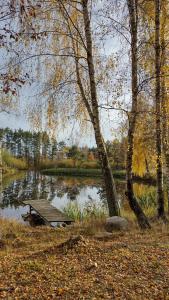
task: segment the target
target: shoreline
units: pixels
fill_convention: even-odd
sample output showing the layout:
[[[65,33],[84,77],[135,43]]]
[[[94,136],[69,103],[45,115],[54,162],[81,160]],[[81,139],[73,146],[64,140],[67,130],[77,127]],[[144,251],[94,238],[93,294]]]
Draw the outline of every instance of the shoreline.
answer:
[[[102,174],[101,169],[89,169],[71,168],[52,168],[50,169],[44,169],[40,171],[42,174],[52,176],[60,176],[85,177],[89,177],[102,178]],[[156,179],[152,177],[145,177],[133,176],[134,181],[137,182],[142,182],[146,184],[156,185]],[[125,180],[126,178],[126,174],[125,170],[112,170],[112,171],[114,178],[119,179]]]

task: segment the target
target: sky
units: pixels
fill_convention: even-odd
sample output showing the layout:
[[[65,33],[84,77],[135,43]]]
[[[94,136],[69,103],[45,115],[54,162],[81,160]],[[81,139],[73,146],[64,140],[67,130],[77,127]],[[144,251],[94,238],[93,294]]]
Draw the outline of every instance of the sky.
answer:
[[[78,125],[78,121],[75,120],[71,122],[70,126],[63,130],[64,129],[56,129],[56,136],[59,142],[60,141],[64,140],[68,145],[78,144],[79,146],[83,146],[87,145],[93,147],[91,146],[95,146],[95,140],[93,132],[93,130],[89,128],[84,132],[82,127],[82,129],[81,130]],[[24,130],[30,130],[32,131],[33,129],[30,123],[27,119],[26,114],[22,115],[21,113],[9,113],[11,114],[5,113],[0,113],[0,123],[2,128],[9,127],[14,130],[20,128]],[[103,135],[105,138],[105,140],[112,140],[112,139],[117,137],[118,135],[118,127],[120,124],[120,116],[117,115],[117,113],[111,113],[103,112],[102,115],[102,129]]]

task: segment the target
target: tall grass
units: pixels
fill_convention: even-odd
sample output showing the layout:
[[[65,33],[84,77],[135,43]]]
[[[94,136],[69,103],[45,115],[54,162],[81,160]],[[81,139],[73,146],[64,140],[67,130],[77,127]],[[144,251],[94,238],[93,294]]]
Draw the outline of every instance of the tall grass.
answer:
[[[137,196],[137,199],[141,207],[148,218],[153,218],[157,216],[157,201],[156,190],[154,189],[146,192],[141,195]],[[130,220],[136,220],[136,218],[134,214],[129,207],[123,207],[122,205],[121,214],[124,218],[125,217]],[[167,213],[168,205],[168,201],[166,193],[165,194],[165,199],[164,197],[165,203],[165,210]]]
[[[18,232],[22,232],[27,230],[26,226],[24,224],[20,223],[15,220],[9,219],[11,220],[7,219],[0,218],[0,225],[1,231],[1,235],[5,237],[5,235],[9,234],[13,233],[11,234],[16,234],[17,236]]]
[[[150,192],[146,194],[141,195],[138,199],[140,204],[143,209],[149,209],[150,207],[155,208],[156,208],[157,204],[156,199],[156,191],[152,191],[154,192]]]
[[[11,155],[8,151],[4,150],[2,152],[2,158],[3,168],[5,171],[6,167],[11,168],[17,169],[20,170],[26,170],[28,167],[26,161],[23,159],[17,158]]]
[[[68,217],[69,217],[75,220],[76,221],[81,221],[101,218],[105,218],[108,214],[107,208],[101,203],[99,204],[92,200],[85,203],[85,205],[82,209],[80,206],[77,202],[70,202],[64,207],[64,211]]]
[[[65,208],[64,207],[64,211],[68,216],[76,221],[89,221],[97,219],[101,219],[102,220],[108,217],[108,210],[106,206],[107,205],[102,202],[98,202],[91,200],[87,202],[86,202],[83,208],[76,202],[69,202]],[[156,193],[154,192],[149,192],[151,193],[143,194],[144,195],[138,197],[138,200],[140,204],[146,215],[150,218],[156,216],[157,210],[156,197]],[[136,218],[134,214],[128,206],[126,209],[126,207],[122,205],[121,210],[121,216],[126,218],[131,221],[136,221]],[[165,201],[165,204],[167,204],[167,201]]]

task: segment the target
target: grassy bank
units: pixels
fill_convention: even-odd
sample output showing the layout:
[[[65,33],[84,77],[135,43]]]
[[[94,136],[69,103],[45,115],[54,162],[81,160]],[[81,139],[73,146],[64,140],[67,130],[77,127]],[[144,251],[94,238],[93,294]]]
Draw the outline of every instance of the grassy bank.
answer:
[[[69,176],[82,177],[90,177],[101,178],[102,176],[102,174],[101,169],[94,169],[88,168],[90,169],[76,168],[49,168],[51,169],[47,169],[41,170],[41,173],[45,175]],[[154,185],[156,184],[156,179],[152,177],[143,177],[135,176],[133,177],[136,182],[141,182]],[[122,180],[126,178],[126,171],[124,170],[112,170],[113,174],[114,177]]]
[[[168,266],[169,246],[168,240],[169,230],[166,226],[158,224],[153,230],[145,232],[141,232],[137,229],[132,227],[130,231],[122,233],[113,233],[112,236],[103,239],[99,233],[103,230],[101,222],[76,224],[72,227],[68,227],[65,229],[54,229],[46,227],[32,228],[15,223],[1,220],[0,223],[1,232],[0,251],[0,283],[0,299],[60,299],[64,300],[81,299],[117,299],[136,300],[143,299],[160,300],[169,298],[169,270]],[[71,235],[82,235],[82,238],[76,243],[72,243]]]
[[[102,177],[102,174],[100,169],[92,169],[74,168],[53,168],[51,169],[46,169],[41,171],[43,174],[48,175],[54,175],[67,176],[92,177]],[[125,171],[123,170],[115,170],[117,171],[113,171],[113,174],[116,178],[125,179]]]
[[[21,177],[25,176],[24,170],[25,172],[28,168],[26,161],[23,159],[17,158],[11,155],[8,151],[4,150],[2,152],[2,172],[3,176],[2,179],[2,183],[3,187],[7,186],[9,182],[11,182],[16,179],[19,178],[23,178]]]
[[[72,201],[67,203],[67,204],[64,208],[64,213],[71,218],[76,221],[81,221],[90,222],[91,219],[104,219],[109,216],[108,215],[108,209],[107,204],[101,201],[99,202],[93,199],[91,200],[86,201],[86,202],[83,206],[83,207],[77,202]],[[156,192],[149,192],[151,193],[141,195],[137,197],[137,199],[147,217],[150,219],[154,219],[156,215],[157,211],[156,202]],[[120,208],[120,212],[121,216],[127,219],[131,222],[136,222],[136,218],[134,214],[131,210],[128,204],[128,202],[124,202]],[[165,210],[166,212],[168,208],[168,204],[167,197],[165,197]]]
[[[6,174],[12,174],[16,173],[16,170],[26,170],[28,168],[27,164],[25,160],[20,158],[17,158],[10,154],[8,151],[4,150],[2,152],[2,163],[3,173]]]

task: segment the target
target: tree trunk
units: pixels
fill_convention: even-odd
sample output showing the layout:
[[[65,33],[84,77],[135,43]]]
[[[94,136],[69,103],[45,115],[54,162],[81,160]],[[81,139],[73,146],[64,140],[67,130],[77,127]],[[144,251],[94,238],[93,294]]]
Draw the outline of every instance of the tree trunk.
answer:
[[[98,150],[99,158],[101,165],[106,191],[106,193],[110,216],[119,215],[119,210],[116,190],[114,181],[106,149],[105,144],[101,132],[99,116],[98,103],[95,78],[95,73],[93,60],[92,45],[92,39],[91,34],[90,21],[88,9],[88,0],[82,0],[83,14],[84,23],[85,29],[85,33],[87,57],[88,71],[89,75],[90,87],[91,102],[92,112],[92,116],[91,120],[94,128],[95,138]]]
[[[127,179],[127,190],[126,195],[128,199],[130,207],[133,211],[137,218],[138,222],[139,225],[141,229],[146,229],[151,227],[146,216],[145,215],[142,209],[134,195],[133,184],[132,171],[132,167],[133,149],[133,145],[134,135],[133,137],[134,129],[134,123],[130,124],[129,123],[128,138],[128,142],[127,161],[126,173]]]
[[[165,37],[166,33],[167,35],[167,30],[166,26],[168,17],[167,18],[167,13],[166,2],[164,1],[161,7],[162,16],[161,29],[161,100],[162,120],[162,141],[163,149],[165,160],[165,171],[166,179],[165,181],[167,194],[168,204],[168,213],[169,211],[169,130],[167,114],[168,101],[166,85],[166,78],[165,67],[167,64],[166,44]]]
[[[2,189],[2,143],[0,140],[0,202],[1,204],[3,200]]]
[[[132,106],[131,111],[129,117],[128,142],[127,161],[126,176],[127,174],[127,190],[126,194],[131,208],[135,214],[137,218],[139,226],[143,229],[150,228],[150,225],[142,209],[134,195],[133,186],[132,170],[132,166],[134,142],[134,137],[136,122],[137,111],[138,101],[138,80],[137,75],[138,63],[137,38],[137,24],[138,20],[137,5],[137,0],[128,0],[127,2],[128,6],[130,21],[131,43],[131,49],[132,71]]]
[[[168,207],[168,214],[169,212],[169,153],[165,153],[165,157],[166,167],[166,173],[165,171],[166,179],[166,189],[167,193]]]
[[[165,159],[165,182],[167,195],[168,203],[168,213],[169,211],[169,149],[168,134],[169,130],[168,126],[167,109],[167,96],[165,82],[165,74],[162,74],[161,93],[162,93],[161,97],[162,105],[162,139],[163,151]],[[161,57],[162,59],[161,66],[164,67],[165,65],[165,49],[162,53]],[[164,49],[163,46],[162,47],[162,49]],[[163,43],[161,44],[164,45]]]
[[[160,0],[155,0],[155,64],[156,84],[156,88],[155,86],[156,94],[156,98],[155,96],[156,102],[156,144],[157,166],[157,199],[158,209],[157,207],[158,218],[165,218],[164,202],[163,181],[162,157],[162,140],[161,119],[161,115],[162,111],[161,106],[161,67],[160,54],[161,56],[160,43]]]

